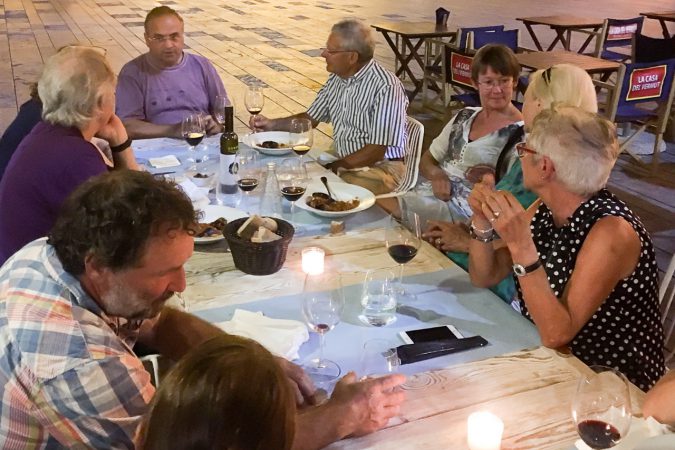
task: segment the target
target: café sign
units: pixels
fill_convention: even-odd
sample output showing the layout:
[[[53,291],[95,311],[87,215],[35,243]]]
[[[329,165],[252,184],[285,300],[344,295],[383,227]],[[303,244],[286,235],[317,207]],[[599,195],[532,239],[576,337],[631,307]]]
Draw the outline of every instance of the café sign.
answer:
[[[633,70],[630,76],[630,86],[626,97],[626,101],[632,101],[660,97],[662,92],[663,86],[667,72],[667,65],[660,65],[651,67]]]

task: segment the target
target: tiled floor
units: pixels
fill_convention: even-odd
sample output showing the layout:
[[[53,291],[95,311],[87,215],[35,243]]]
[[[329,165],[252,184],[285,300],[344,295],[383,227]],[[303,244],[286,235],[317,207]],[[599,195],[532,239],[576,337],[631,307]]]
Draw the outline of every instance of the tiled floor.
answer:
[[[61,46],[77,43],[105,47],[115,70],[146,49],[143,39],[143,19],[148,10],[160,4],[171,6],[182,14],[186,23],[186,43],[190,50],[208,57],[215,64],[236,107],[238,133],[245,133],[248,116],[242,105],[246,82],[259,81],[265,84],[267,100],[263,112],[272,117],[305,110],[326,78],[325,64],[319,54],[332,24],[343,17],[358,17],[372,23],[378,21],[412,21],[433,20],[435,8],[442,5],[435,1],[395,2],[384,0],[357,2],[353,0],[203,0],[197,3],[186,0],[98,0],[0,0],[0,131],[4,129],[16,114],[17,106],[28,98],[28,84],[38,79],[43,61]],[[584,0],[562,0],[558,2],[543,2],[536,0],[484,0],[479,2],[443,1],[442,6],[452,11],[450,23],[467,26],[498,24],[521,29],[521,45],[532,47],[530,38],[515,17],[576,12],[597,17],[631,17],[642,11],[667,9],[662,0],[642,0],[638,6],[627,0],[597,0],[591,3]],[[675,147],[671,145],[659,176],[647,176],[635,172],[627,161],[620,161],[612,176],[612,187],[621,192],[641,214],[653,235],[658,248],[660,266],[675,250],[675,183]],[[411,106],[411,114],[423,119],[427,125],[427,140],[442,127],[442,120],[421,110],[418,104]],[[393,54],[380,36],[376,57],[387,66],[393,67]],[[321,149],[330,145],[331,126],[321,125],[314,148]],[[657,22],[646,20],[644,32],[656,36],[661,33]],[[539,30],[544,41],[552,39],[551,31]]]

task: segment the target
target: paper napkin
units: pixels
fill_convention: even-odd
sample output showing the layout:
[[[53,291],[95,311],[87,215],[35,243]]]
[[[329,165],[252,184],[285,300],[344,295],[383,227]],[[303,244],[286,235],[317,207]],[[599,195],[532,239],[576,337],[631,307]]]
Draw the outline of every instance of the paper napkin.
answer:
[[[166,168],[180,166],[181,163],[178,158],[174,155],[168,155],[161,157],[149,158],[149,161],[152,166],[156,168]]]

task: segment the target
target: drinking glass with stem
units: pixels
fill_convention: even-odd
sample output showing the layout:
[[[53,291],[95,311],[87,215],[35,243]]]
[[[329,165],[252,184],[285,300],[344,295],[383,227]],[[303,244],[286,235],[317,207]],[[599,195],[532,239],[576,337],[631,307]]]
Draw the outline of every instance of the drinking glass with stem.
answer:
[[[196,153],[196,148],[202,141],[205,135],[205,128],[203,119],[200,113],[193,113],[183,117],[181,125],[181,134],[190,147],[192,154]],[[206,157],[200,159],[192,155],[187,158],[187,161],[195,164],[203,161],[207,159]]]
[[[218,95],[215,100],[214,109],[213,114],[216,121],[221,127],[225,125],[225,107],[231,104],[228,97],[224,95]]]
[[[305,193],[308,182],[308,178],[306,170],[300,158],[287,158],[282,161],[277,170],[277,178],[280,190],[283,197],[290,202],[291,222],[294,223],[295,207],[295,202]]]
[[[303,156],[309,152],[313,144],[313,129],[311,120],[304,118],[296,118],[291,120],[289,131],[289,143],[294,152],[299,156],[302,163],[304,163]]]
[[[580,436],[587,445],[594,449],[605,449],[613,447],[628,433],[631,421],[631,403],[628,382],[623,374],[612,368],[601,366],[589,366],[592,372],[585,374],[580,378],[572,404],[572,416]]]
[[[304,369],[317,385],[329,384],[337,380],[341,373],[341,369],[337,363],[324,358],[325,335],[339,323],[344,306],[344,294],[340,275],[333,272],[326,272],[316,275],[306,275],[303,293],[302,313],[310,329],[319,334],[320,342],[318,356],[307,361],[304,365]]]
[[[264,103],[265,99],[263,91],[263,87],[259,85],[248,85],[246,91],[244,100],[245,106],[249,113],[254,116],[258,115],[262,110]]]
[[[421,244],[421,231],[420,218],[418,214],[410,211],[403,211],[400,221],[391,215],[385,233],[385,244],[389,254],[395,262],[399,264],[399,280],[396,294],[399,303],[407,300],[410,301],[417,297],[413,294],[408,292],[404,289],[402,279],[403,275],[404,265],[413,259],[416,255]]]
[[[245,208],[250,208],[250,193],[258,186],[261,173],[260,167],[258,163],[258,153],[255,149],[240,148],[235,157],[236,172],[238,179],[238,188],[244,193],[245,203]]]

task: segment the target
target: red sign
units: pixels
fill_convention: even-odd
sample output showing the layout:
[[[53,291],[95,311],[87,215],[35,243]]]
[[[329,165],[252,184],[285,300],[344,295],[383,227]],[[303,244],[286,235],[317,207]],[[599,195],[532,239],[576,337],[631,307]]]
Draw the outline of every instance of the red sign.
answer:
[[[638,24],[631,24],[627,25],[610,26],[607,34],[606,41],[610,41],[630,39],[637,31]]]
[[[633,70],[630,76],[630,87],[626,97],[626,101],[632,101],[660,97],[662,92],[663,86],[667,72],[667,65],[660,65],[646,68]]]
[[[472,57],[452,52],[451,55],[451,78],[452,82],[467,86],[468,87],[473,88],[471,76],[471,66],[473,58]]]

